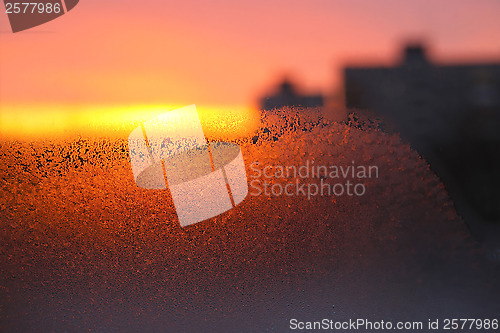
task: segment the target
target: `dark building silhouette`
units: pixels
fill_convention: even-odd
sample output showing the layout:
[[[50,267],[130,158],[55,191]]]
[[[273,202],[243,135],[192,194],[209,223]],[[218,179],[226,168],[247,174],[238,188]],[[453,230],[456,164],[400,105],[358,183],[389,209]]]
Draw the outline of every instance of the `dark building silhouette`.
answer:
[[[270,96],[266,96],[261,99],[261,108],[264,110],[271,110],[280,108],[288,106],[293,107],[314,107],[323,106],[323,96],[318,94],[319,95],[303,95],[297,92],[293,84],[289,80],[284,80],[279,86],[278,90],[275,94]]]
[[[500,122],[500,63],[492,64],[435,65],[428,60],[425,50],[421,45],[407,47],[401,63],[393,67],[347,67],[344,72],[346,107],[372,111],[393,124],[402,136],[423,152],[436,146],[449,144],[465,137],[471,140],[500,140],[500,132],[498,126]]]
[[[385,124],[392,124],[388,128],[395,130],[427,159],[432,167],[444,181],[446,186],[454,198],[456,203],[463,199],[467,207],[471,207],[485,219],[500,222],[500,62],[488,64],[439,65],[430,62],[423,47],[417,45],[407,47],[401,62],[393,67],[349,67],[344,69],[346,108],[356,108],[358,114],[377,114]]]

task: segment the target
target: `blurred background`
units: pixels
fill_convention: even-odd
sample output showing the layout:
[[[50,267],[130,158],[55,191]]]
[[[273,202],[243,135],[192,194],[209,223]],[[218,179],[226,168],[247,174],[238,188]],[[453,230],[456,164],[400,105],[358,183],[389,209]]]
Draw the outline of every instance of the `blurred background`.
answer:
[[[260,97],[287,76],[297,81],[305,93],[320,93],[339,104],[343,103],[343,69],[347,64],[391,66],[401,59],[401,48],[409,41],[425,41],[430,58],[437,63],[494,62],[499,58],[500,4],[494,0],[466,1],[462,0],[412,1],[383,0],[374,2],[365,0],[343,1],[314,0],[310,1],[274,1],[248,0],[179,1],[86,0],[79,3],[77,10],[45,24],[16,34],[12,34],[6,15],[1,15],[0,98],[2,105],[50,103],[59,104],[169,104],[228,105],[257,104]]]

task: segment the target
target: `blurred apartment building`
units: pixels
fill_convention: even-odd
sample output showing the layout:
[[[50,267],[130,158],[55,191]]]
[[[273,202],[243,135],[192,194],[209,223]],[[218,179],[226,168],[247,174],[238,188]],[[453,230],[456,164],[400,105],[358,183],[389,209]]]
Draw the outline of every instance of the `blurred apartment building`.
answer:
[[[432,63],[427,57],[425,48],[419,45],[406,47],[401,62],[393,67],[348,67],[344,69],[345,101],[347,109],[356,109],[357,113],[376,114],[392,130],[397,132],[428,160],[431,166],[443,180],[455,202],[462,200],[484,219],[500,222],[500,63],[489,63],[441,65]]]
[[[346,107],[372,111],[395,126],[396,130],[416,148],[425,151],[460,140],[485,141],[500,141],[500,62],[491,64],[438,65],[430,62],[423,46],[407,46],[401,63],[393,67],[347,67],[344,71],[345,93]]]
[[[262,97],[260,102],[262,110],[268,110],[279,109],[285,107],[318,107],[323,106],[323,96],[320,94],[311,95],[307,95],[299,93],[293,84],[289,80],[285,79],[278,87],[277,91],[274,94]]]

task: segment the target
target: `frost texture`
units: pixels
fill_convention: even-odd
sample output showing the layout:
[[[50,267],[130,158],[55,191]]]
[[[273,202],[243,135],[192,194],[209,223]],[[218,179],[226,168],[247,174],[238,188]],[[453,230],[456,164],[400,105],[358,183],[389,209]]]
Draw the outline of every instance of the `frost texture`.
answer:
[[[316,165],[378,165],[380,178],[364,180],[368,192],[362,197],[325,197],[249,196],[235,209],[184,230],[179,227],[172,201],[165,190],[144,190],[135,185],[130,165],[126,139],[84,138],[63,141],[1,142],[0,187],[0,265],[4,279],[1,291],[4,319],[15,328],[20,313],[29,312],[22,304],[43,309],[53,302],[60,302],[56,310],[49,306],[39,317],[22,316],[29,326],[40,322],[69,330],[85,327],[129,329],[141,328],[178,330],[187,326],[191,329],[220,328],[222,318],[226,318],[224,330],[235,330],[253,323],[258,331],[281,325],[298,313],[315,314],[325,306],[322,302],[342,302],[344,309],[366,309],[358,297],[364,297],[366,303],[380,289],[399,279],[404,287],[391,291],[392,301],[383,305],[394,314],[403,313],[409,299],[422,302],[420,309],[432,301],[421,295],[436,295],[434,280],[458,288],[466,283],[476,257],[463,222],[457,215],[443,185],[424,160],[396,135],[385,134],[375,126],[356,123],[329,123],[312,110],[286,110],[263,118],[262,129],[255,138],[240,141],[248,176],[254,173],[248,166],[256,160],[262,165],[298,165],[313,159]],[[310,308],[299,302],[298,290],[308,290]],[[64,318],[68,316],[79,319],[55,323],[49,318]],[[462,281],[451,283],[456,276],[462,276]],[[418,298],[413,292],[416,287],[420,290]]]

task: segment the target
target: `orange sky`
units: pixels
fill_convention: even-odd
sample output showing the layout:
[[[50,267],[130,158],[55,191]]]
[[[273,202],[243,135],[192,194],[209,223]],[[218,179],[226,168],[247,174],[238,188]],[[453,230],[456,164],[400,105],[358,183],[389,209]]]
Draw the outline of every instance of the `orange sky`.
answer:
[[[339,82],[342,64],[367,61],[390,63],[398,54],[402,42],[408,38],[426,38],[432,45],[431,54],[438,59],[500,59],[500,0],[464,1],[344,0],[273,1],[259,0],[164,1],[160,0],[81,0],[79,5],[67,14],[44,25],[16,34],[11,33],[5,13],[0,13],[0,105],[23,104],[163,104],[240,105],[254,103],[257,97],[286,73],[290,73],[307,89],[330,93]]]

